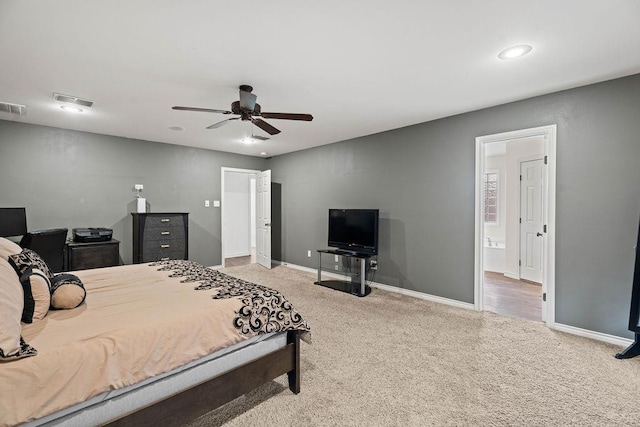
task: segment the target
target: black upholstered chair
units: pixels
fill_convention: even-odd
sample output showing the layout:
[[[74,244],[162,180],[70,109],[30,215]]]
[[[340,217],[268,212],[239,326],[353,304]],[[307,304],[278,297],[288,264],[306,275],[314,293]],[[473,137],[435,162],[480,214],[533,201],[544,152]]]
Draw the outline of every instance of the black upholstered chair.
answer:
[[[24,248],[28,248],[39,254],[41,258],[45,261],[53,272],[59,272],[63,271],[64,265],[64,252],[68,229],[66,228],[60,228],[56,229],[52,229],[29,232],[23,236],[20,242],[20,246]]]

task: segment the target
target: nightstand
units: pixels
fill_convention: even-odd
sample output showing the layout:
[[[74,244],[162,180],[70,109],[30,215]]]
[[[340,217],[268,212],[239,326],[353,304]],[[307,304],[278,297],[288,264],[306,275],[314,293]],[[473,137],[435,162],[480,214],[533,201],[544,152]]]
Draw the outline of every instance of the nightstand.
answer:
[[[119,240],[112,239],[108,241],[80,243],[71,241],[66,243],[65,250],[65,270],[69,271],[107,267],[119,265]]]

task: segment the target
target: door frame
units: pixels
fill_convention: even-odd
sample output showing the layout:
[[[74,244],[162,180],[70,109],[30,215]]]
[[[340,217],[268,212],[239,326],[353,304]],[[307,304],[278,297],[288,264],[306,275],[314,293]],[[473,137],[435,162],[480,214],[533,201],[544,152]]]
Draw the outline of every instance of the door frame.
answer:
[[[224,268],[225,266],[225,247],[224,243],[225,239],[225,195],[225,173],[228,172],[240,173],[244,173],[248,175],[254,175],[261,172],[260,170],[244,169],[228,167],[221,167],[221,210],[220,214],[221,222],[220,220],[221,230],[221,267]]]
[[[506,142],[510,140],[539,136],[544,137],[544,154],[547,158],[544,187],[545,194],[543,210],[543,216],[547,229],[543,244],[543,280],[546,287],[546,319],[541,319],[549,327],[553,327],[555,323],[555,255],[556,173],[556,158],[557,124],[476,137],[476,151],[475,166],[476,170],[475,185],[475,249],[474,272],[474,309],[481,312],[484,308],[483,299],[483,274],[484,208],[482,191],[483,177],[485,166],[485,144],[495,142]]]

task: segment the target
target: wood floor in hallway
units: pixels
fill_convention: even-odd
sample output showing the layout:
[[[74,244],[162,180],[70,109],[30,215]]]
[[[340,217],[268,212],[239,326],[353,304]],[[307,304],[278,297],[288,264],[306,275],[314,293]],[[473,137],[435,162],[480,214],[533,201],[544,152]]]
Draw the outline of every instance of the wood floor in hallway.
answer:
[[[541,309],[542,295],[541,286],[542,285],[509,278],[500,273],[484,271],[484,309],[495,313],[513,317],[517,317],[535,321],[542,321]]]
[[[251,255],[246,256],[234,257],[225,259],[225,267],[232,267],[246,265],[251,264],[256,262],[256,252],[255,247],[251,247]]]

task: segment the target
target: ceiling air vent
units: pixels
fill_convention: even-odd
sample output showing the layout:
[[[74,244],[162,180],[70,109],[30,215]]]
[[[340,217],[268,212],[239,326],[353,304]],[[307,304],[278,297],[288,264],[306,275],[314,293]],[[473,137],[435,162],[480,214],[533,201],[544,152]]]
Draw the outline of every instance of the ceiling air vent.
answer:
[[[53,95],[54,100],[62,102],[70,103],[87,107],[92,107],[94,102],[89,100],[79,98],[73,96],[55,93]]]
[[[19,116],[26,115],[27,111],[27,107],[24,105],[9,103],[0,101],[0,112],[5,113],[14,114]]]

